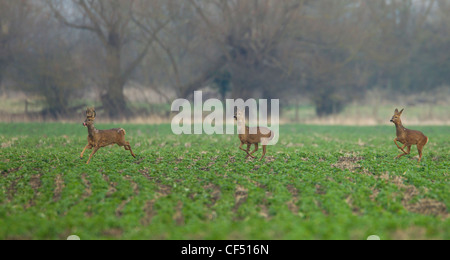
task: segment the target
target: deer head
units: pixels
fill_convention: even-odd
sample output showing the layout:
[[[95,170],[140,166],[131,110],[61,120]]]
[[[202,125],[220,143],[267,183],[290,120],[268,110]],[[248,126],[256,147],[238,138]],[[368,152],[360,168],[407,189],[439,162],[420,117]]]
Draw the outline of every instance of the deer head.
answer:
[[[95,119],[96,115],[95,108],[93,107],[89,108],[89,106],[86,110],[86,117],[88,118]]]
[[[86,127],[90,126],[94,124],[94,118],[87,117],[85,121],[83,122],[83,126]]]
[[[238,109],[237,109],[234,116],[234,119],[240,123],[246,122],[245,121],[245,116],[244,112]]]
[[[390,121],[391,122],[395,124],[397,124],[401,122],[401,116],[404,110],[403,108],[399,113],[398,109],[395,109],[394,114]]]

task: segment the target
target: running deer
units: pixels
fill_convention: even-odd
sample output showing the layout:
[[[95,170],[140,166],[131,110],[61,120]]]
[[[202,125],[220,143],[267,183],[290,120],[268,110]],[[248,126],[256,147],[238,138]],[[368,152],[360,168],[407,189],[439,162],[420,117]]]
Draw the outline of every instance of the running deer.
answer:
[[[125,141],[125,137],[126,133],[124,129],[120,128],[107,130],[97,130],[94,125],[94,122],[96,114],[94,108],[88,108],[86,112],[86,119],[83,125],[88,128],[88,143],[80,155],[80,159],[83,159],[84,152],[88,149],[94,149],[90,156],[86,164],[89,164],[92,158],[95,154],[100,148],[116,144],[120,146],[125,148],[125,150],[129,150],[132,156],[136,159],[136,155],[133,152],[131,148],[130,143]]]
[[[409,155],[411,150],[411,145],[417,145],[418,152],[419,154],[419,158],[418,162],[420,163],[422,156],[422,151],[424,147],[428,142],[429,138],[419,131],[413,130],[408,129],[404,127],[401,120],[401,116],[404,110],[403,108],[400,112],[396,109],[392,118],[391,122],[395,124],[396,128],[396,132],[397,138],[394,139],[394,142],[398,148],[404,153],[399,155],[395,158],[398,159],[402,157],[402,156]],[[403,147],[400,147],[397,142],[403,143]],[[407,151],[404,150],[405,147],[407,147]]]
[[[239,110],[235,113],[234,118],[237,122],[239,137],[241,144],[239,148],[247,153],[246,159],[250,157],[257,158],[252,155],[258,151],[260,142],[262,144],[263,150],[263,154],[260,161],[265,157],[266,153],[266,149],[268,141],[272,140],[274,136],[274,132],[265,127],[249,127],[245,125],[245,113]],[[252,145],[255,145],[255,150],[250,153],[249,152]],[[246,150],[241,147],[245,144],[248,146]],[[257,134],[251,134],[255,132]]]

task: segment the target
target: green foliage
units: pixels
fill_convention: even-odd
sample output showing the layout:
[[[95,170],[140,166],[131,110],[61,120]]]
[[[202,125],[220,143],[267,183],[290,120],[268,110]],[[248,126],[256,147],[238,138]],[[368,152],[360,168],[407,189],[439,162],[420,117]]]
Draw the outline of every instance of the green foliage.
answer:
[[[280,144],[269,148],[266,162],[246,161],[244,153],[238,149],[239,142],[236,136],[173,136],[168,125],[131,125],[126,127],[127,137],[139,158],[133,159],[126,150],[117,147],[103,148],[96,155],[89,166],[78,157],[86,142],[86,131],[81,125],[65,124],[15,124],[0,124],[0,239],[64,239],[73,234],[85,239],[365,239],[370,235],[377,235],[384,239],[450,239],[448,210],[450,206],[448,133],[449,127],[415,127],[430,136],[430,143],[425,147],[423,163],[418,164],[415,158],[417,150],[400,160],[393,160],[399,152],[392,141],[396,131],[391,127],[360,127],[287,125],[281,127]],[[117,125],[99,125],[100,130]]]

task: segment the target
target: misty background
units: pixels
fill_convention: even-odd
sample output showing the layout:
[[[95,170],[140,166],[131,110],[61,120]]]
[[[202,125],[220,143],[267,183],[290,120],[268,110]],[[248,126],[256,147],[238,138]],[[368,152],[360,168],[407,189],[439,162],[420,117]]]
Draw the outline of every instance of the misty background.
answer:
[[[0,121],[80,121],[86,106],[96,106],[98,118],[102,120],[154,123],[171,121],[170,105],[175,98],[192,99],[194,90],[202,90],[206,98],[226,99],[249,98],[280,99],[282,122],[357,124],[387,124],[395,108],[404,108],[408,124],[450,124],[450,1],[445,0],[0,0]]]

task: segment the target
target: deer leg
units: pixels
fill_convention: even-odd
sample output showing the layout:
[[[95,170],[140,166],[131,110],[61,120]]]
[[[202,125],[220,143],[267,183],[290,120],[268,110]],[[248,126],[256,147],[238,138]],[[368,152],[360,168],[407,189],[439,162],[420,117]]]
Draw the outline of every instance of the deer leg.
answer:
[[[127,141],[124,147],[126,149],[124,150],[129,150],[131,154],[135,159],[136,157],[136,155],[134,154],[130,145]]]
[[[239,148],[241,150],[246,152],[246,150],[242,148],[244,144],[242,141],[241,144]]]
[[[404,148],[406,145],[403,146],[403,148],[400,147],[397,142],[399,140],[396,138],[395,137],[394,142],[398,148],[399,149],[405,153],[406,153],[404,150]]]
[[[89,164],[91,160],[94,155],[100,148],[101,147],[96,146],[90,156],[89,159],[86,164]]]
[[[247,145],[247,150],[243,149],[242,147],[244,144],[242,141],[241,144],[239,148],[239,149],[244,151],[249,155],[248,149],[249,151],[249,145]],[[248,157],[249,156],[245,157],[248,158]]]
[[[422,151],[424,147],[424,145],[417,145],[419,155],[419,159],[418,161],[420,164],[422,157],[423,154]]]
[[[263,146],[263,154],[260,160],[260,161],[265,157],[266,153],[266,147],[268,146],[264,145]]]
[[[255,150],[250,153],[250,155],[251,155],[258,151],[259,149],[259,145],[257,142],[255,145]]]
[[[398,159],[402,157],[402,156],[409,155],[411,150],[411,146],[410,144],[407,148],[407,150],[404,154],[400,154],[400,155],[396,157]],[[404,145],[403,148],[404,149],[406,145]]]
[[[241,147],[245,144],[243,142],[242,141],[241,144],[239,148],[239,149],[244,151],[246,150]]]
[[[255,150],[250,153],[249,152],[249,156],[253,158],[253,159],[257,158],[251,154],[255,153],[258,149],[258,144],[254,144],[255,146]],[[250,151],[251,145],[251,143],[248,148]]]
[[[247,147],[246,151],[247,155],[246,159],[249,157],[256,158],[250,154],[252,153],[249,153],[250,149],[252,144],[247,144]]]
[[[418,162],[420,163],[422,158],[423,152],[422,154],[423,149],[428,142],[429,140],[427,137],[426,139],[422,141],[418,144],[417,145],[418,150],[419,154],[419,158]]]
[[[92,145],[88,144],[83,150],[80,156],[80,159],[83,159],[84,154],[87,149],[92,149]]]
[[[407,154],[404,150],[404,149],[406,146],[405,144],[403,147],[399,148],[400,150],[404,151],[404,153],[397,156],[396,159],[398,159],[403,156]]]

